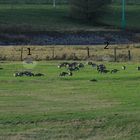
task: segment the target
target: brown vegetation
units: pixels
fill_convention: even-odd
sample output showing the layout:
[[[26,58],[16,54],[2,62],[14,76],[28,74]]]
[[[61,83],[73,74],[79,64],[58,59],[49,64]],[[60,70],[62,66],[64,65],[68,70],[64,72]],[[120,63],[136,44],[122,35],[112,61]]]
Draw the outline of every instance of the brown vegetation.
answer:
[[[131,55],[131,60],[134,61],[139,61],[140,55],[140,49],[139,44],[134,44],[136,45],[120,45],[122,46],[115,45],[109,46],[109,49],[104,49],[104,46],[1,46],[0,49],[0,60],[3,61],[17,61],[22,60],[27,57],[28,57],[28,49],[26,48],[30,48],[31,50],[31,56],[34,60],[38,61],[45,60],[85,60],[104,61],[114,61],[114,48],[116,48],[117,52],[116,58],[117,56],[117,61],[128,61],[129,59],[128,52],[130,49]],[[88,49],[89,47],[89,51],[88,53]],[[22,52],[22,56],[21,54]]]

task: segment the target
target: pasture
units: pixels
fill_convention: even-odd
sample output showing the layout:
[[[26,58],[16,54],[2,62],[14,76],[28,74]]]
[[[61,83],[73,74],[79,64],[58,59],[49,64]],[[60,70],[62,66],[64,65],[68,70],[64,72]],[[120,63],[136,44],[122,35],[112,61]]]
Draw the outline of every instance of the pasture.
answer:
[[[98,73],[95,69],[87,65],[82,69],[73,73],[73,77],[59,77],[59,73],[66,70],[63,68],[58,70],[57,66],[61,61],[40,61],[32,71],[44,73],[45,77],[14,77],[13,74],[16,71],[21,71],[26,69],[23,66],[22,62],[9,62],[5,61],[0,64],[1,69],[0,72],[0,139],[5,140],[44,140],[48,139],[55,140],[60,140],[64,139],[69,140],[130,140],[136,140],[140,139],[140,93],[139,95],[140,87],[140,71],[136,70],[139,63],[134,62],[118,63],[98,62],[99,64],[104,63],[109,70],[114,69],[114,68],[120,70],[118,73],[112,74],[111,73],[103,74]],[[127,66],[126,70],[121,69],[122,65]],[[97,79],[97,82],[91,82],[92,78]],[[86,60],[81,62],[86,64]]]
[[[124,39],[120,36],[114,33],[112,38],[111,31],[118,32],[121,26],[121,6],[117,4],[110,5],[104,16],[99,18],[95,23],[94,18],[91,23],[72,19],[69,13],[70,8],[67,4],[57,5],[55,8],[44,1],[37,0],[34,4],[34,0],[20,1],[17,5],[17,1],[3,0],[0,3],[0,43],[6,42],[8,39],[17,43],[21,41],[29,41],[30,46],[0,46],[0,140],[140,140],[140,70],[139,57],[140,44],[133,44],[134,42],[138,43],[140,38],[139,33],[135,33],[131,37],[128,32],[123,32],[128,34]],[[31,46],[30,38],[35,37],[47,43],[47,35],[44,41],[41,35],[47,33],[56,38],[57,32],[62,33],[87,33],[88,31],[102,34],[102,30],[111,33],[103,35],[102,42],[95,34],[95,41],[105,44],[103,40],[116,41],[115,45],[109,45],[109,49],[104,49],[104,45],[91,46],[87,45],[81,46],[80,45],[74,46],[70,45],[66,47],[65,45],[55,46],[55,42],[53,46]],[[134,31],[140,29],[139,21],[140,19],[140,5],[127,5],[126,9],[127,19],[127,29]],[[63,77],[63,72],[67,72],[67,68],[58,68],[57,65],[65,61],[70,62],[79,62],[84,63],[85,67],[73,72],[73,75]],[[31,72],[36,74],[40,73],[45,76],[17,76],[24,71],[27,71],[28,65],[22,61],[29,56],[34,60]],[[107,67],[107,71],[115,69],[120,71],[113,73],[98,73],[96,69],[85,63],[90,60],[98,64],[103,64]],[[79,37],[86,40],[90,45],[89,38]],[[127,45],[116,45],[121,44],[121,39]],[[31,50],[31,55],[28,55],[28,49]],[[122,70],[122,66],[126,66],[126,70]],[[62,0],[62,4],[67,1]],[[69,38],[61,42],[69,40]],[[139,70],[137,69],[139,65]]]

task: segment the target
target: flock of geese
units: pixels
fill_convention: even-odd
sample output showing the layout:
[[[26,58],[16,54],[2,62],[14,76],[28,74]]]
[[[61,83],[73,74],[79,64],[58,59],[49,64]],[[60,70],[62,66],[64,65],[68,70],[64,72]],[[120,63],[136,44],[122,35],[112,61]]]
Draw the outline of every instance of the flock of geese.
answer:
[[[68,62],[65,62],[61,63],[57,66],[59,69],[64,68],[66,68],[67,71],[64,71],[59,74],[59,76],[63,77],[66,76],[72,76],[74,71],[78,71],[86,66],[83,64],[83,63],[74,62],[70,63]],[[120,70],[116,69],[108,70],[104,64],[100,64],[98,65],[95,63],[91,62],[87,62],[87,63],[86,65],[90,65],[92,68],[96,69],[98,73],[110,73],[108,72],[112,73],[116,73]],[[122,70],[126,70],[126,66],[122,66]],[[140,67],[138,67],[138,70],[140,70]]]
[[[108,70],[106,66],[103,64],[97,64],[90,61],[88,62],[85,64],[84,64],[80,62],[63,62],[57,65],[58,68],[63,70],[63,72],[60,72],[59,75],[61,77],[69,76],[73,76],[73,74],[75,71],[79,71],[81,69],[85,68],[86,65],[88,65],[97,70],[97,72],[102,74],[105,73],[112,73],[110,74],[116,73],[121,70],[117,69],[114,69]],[[30,77],[36,77],[45,76],[45,74],[39,73],[34,73],[30,71],[26,70],[27,71],[16,72],[12,75],[15,77],[21,77],[25,76]],[[124,64],[121,68],[122,70],[126,70],[126,66]],[[140,66],[139,67],[138,65],[137,70],[140,71]],[[0,68],[1,71],[4,68]]]

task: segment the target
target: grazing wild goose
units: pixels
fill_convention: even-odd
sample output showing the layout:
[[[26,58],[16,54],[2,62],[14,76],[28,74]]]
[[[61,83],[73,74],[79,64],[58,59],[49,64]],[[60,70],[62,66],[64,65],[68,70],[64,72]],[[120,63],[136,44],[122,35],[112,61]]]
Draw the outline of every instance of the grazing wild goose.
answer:
[[[126,70],[126,66],[122,66],[122,70]]]

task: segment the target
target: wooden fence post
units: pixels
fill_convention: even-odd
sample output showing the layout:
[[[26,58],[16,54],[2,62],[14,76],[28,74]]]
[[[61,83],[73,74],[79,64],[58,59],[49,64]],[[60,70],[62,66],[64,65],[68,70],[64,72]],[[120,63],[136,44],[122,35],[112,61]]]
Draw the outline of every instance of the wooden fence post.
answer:
[[[117,60],[117,48],[114,48],[114,62],[118,61]]]
[[[21,49],[21,55],[20,58],[22,62],[23,60],[23,46]]]
[[[90,56],[89,47],[87,47],[87,56],[89,59]]]
[[[128,50],[128,60],[131,61],[131,52],[132,51]]]
[[[52,59],[54,60],[55,55],[55,51],[53,46],[52,51]]]

